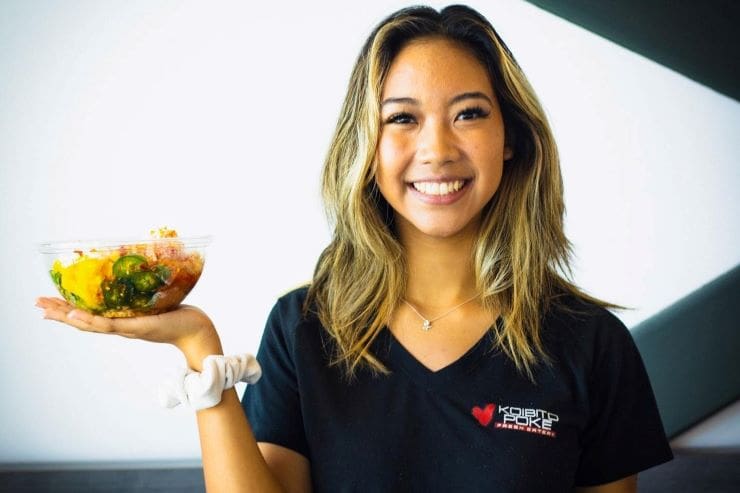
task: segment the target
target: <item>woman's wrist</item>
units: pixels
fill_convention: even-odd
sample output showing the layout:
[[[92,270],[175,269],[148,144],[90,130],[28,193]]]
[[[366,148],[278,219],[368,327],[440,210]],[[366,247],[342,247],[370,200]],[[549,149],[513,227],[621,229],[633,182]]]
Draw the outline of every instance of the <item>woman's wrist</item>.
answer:
[[[223,355],[223,351],[220,339],[213,325],[202,329],[191,336],[183,339],[175,344],[183,354],[186,360],[187,366],[194,371],[201,371],[203,359],[207,356],[212,355]]]
[[[183,404],[196,410],[200,410],[213,407],[219,404],[223,397],[223,392],[232,388],[239,382],[250,384],[256,383],[261,377],[261,367],[253,355],[245,353],[229,356],[209,355],[202,359],[202,370],[183,369],[175,376],[163,382],[160,388],[159,395],[160,403],[165,407],[171,408]]]

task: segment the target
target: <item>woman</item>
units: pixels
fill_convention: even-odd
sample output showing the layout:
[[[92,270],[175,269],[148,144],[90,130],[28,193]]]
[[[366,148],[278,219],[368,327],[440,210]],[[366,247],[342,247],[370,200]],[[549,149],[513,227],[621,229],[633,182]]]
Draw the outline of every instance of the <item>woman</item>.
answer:
[[[487,21],[469,7],[453,6],[438,12],[428,8],[408,8],[391,15],[372,32],[355,65],[323,174],[324,198],[334,225],[334,238],[319,259],[312,284],[281,297],[269,317],[258,357],[263,367],[263,381],[247,388],[241,407],[233,390],[224,391],[220,404],[197,412],[206,482],[211,491],[554,491],[635,492],[637,472],[672,458],[643,366],[628,330],[604,308],[610,305],[588,296],[567,280],[569,245],[563,233],[563,198],[557,151],[543,111],[511,53]],[[40,299],[46,317],[86,330],[170,343],[182,351],[190,368],[199,371],[205,356],[223,354],[219,338],[208,316],[192,306],[154,317],[110,320],[75,310],[60,300]]]

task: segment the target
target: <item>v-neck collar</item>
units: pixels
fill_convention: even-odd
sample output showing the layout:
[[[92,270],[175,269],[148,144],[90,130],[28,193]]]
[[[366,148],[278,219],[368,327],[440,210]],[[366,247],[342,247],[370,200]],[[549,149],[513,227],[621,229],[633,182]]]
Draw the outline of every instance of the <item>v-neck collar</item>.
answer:
[[[418,360],[398,341],[389,328],[385,327],[382,331],[379,338],[384,347],[388,365],[392,371],[402,371],[414,380],[428,388],[436,388],[445,387],[474,371],[481,358],[492,355],[494,344],[492,330],[487,330],[475,344],[456,360],[438,370],[432,370],[424,365]],[[498,328],[503,320],[499,317],[495,323]]]

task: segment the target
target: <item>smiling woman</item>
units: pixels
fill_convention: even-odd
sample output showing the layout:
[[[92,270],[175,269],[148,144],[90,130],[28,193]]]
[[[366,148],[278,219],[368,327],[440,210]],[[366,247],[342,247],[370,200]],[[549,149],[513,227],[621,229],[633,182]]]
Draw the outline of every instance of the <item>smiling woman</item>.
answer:
[[[197,411],[206,482],[213,491],[573,491],[635,491],[637,473],[671,458],[647,376],[629,331],[606,308],[613,306],[586,295],[567,278],[570,246],[563,232],[563,195],[557,151],[546,117],[515,59],[487,20],[468,7],[454,6],[438,11],[424,7],[405,8],[384,20],[370,35],[357,60],[323,172],[323,194],[333,225],[333,239],[319,258],[312,283],[282,296],[270,314],[258,355],[264,377],[246,390],[241,407],[233,390],[225,390],[217,405]],[[200,373],[205,357],[222,353],[215,325],[204,312],[190,306],[159,316],[114,321],[75,310],[58,300],[41,299],[45,316],[85,330],[171,343],[183,352],[192,370]]]

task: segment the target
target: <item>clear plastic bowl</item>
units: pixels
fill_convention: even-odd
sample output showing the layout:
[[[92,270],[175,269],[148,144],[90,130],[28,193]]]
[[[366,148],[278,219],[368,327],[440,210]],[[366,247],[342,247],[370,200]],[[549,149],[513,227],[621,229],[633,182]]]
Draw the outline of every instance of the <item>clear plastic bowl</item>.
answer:
[[[196,284],[202,272],[205,259],[205,247],[212,241],[209,236],[177,238],[179,237],[153,238],[116,241],[104,240],[49,242],[40,244],[39,249],[43,256],[51,279],[62,297],[76,307],[95,314],[111,318],[129,317],[162,313],[176,308]]]

